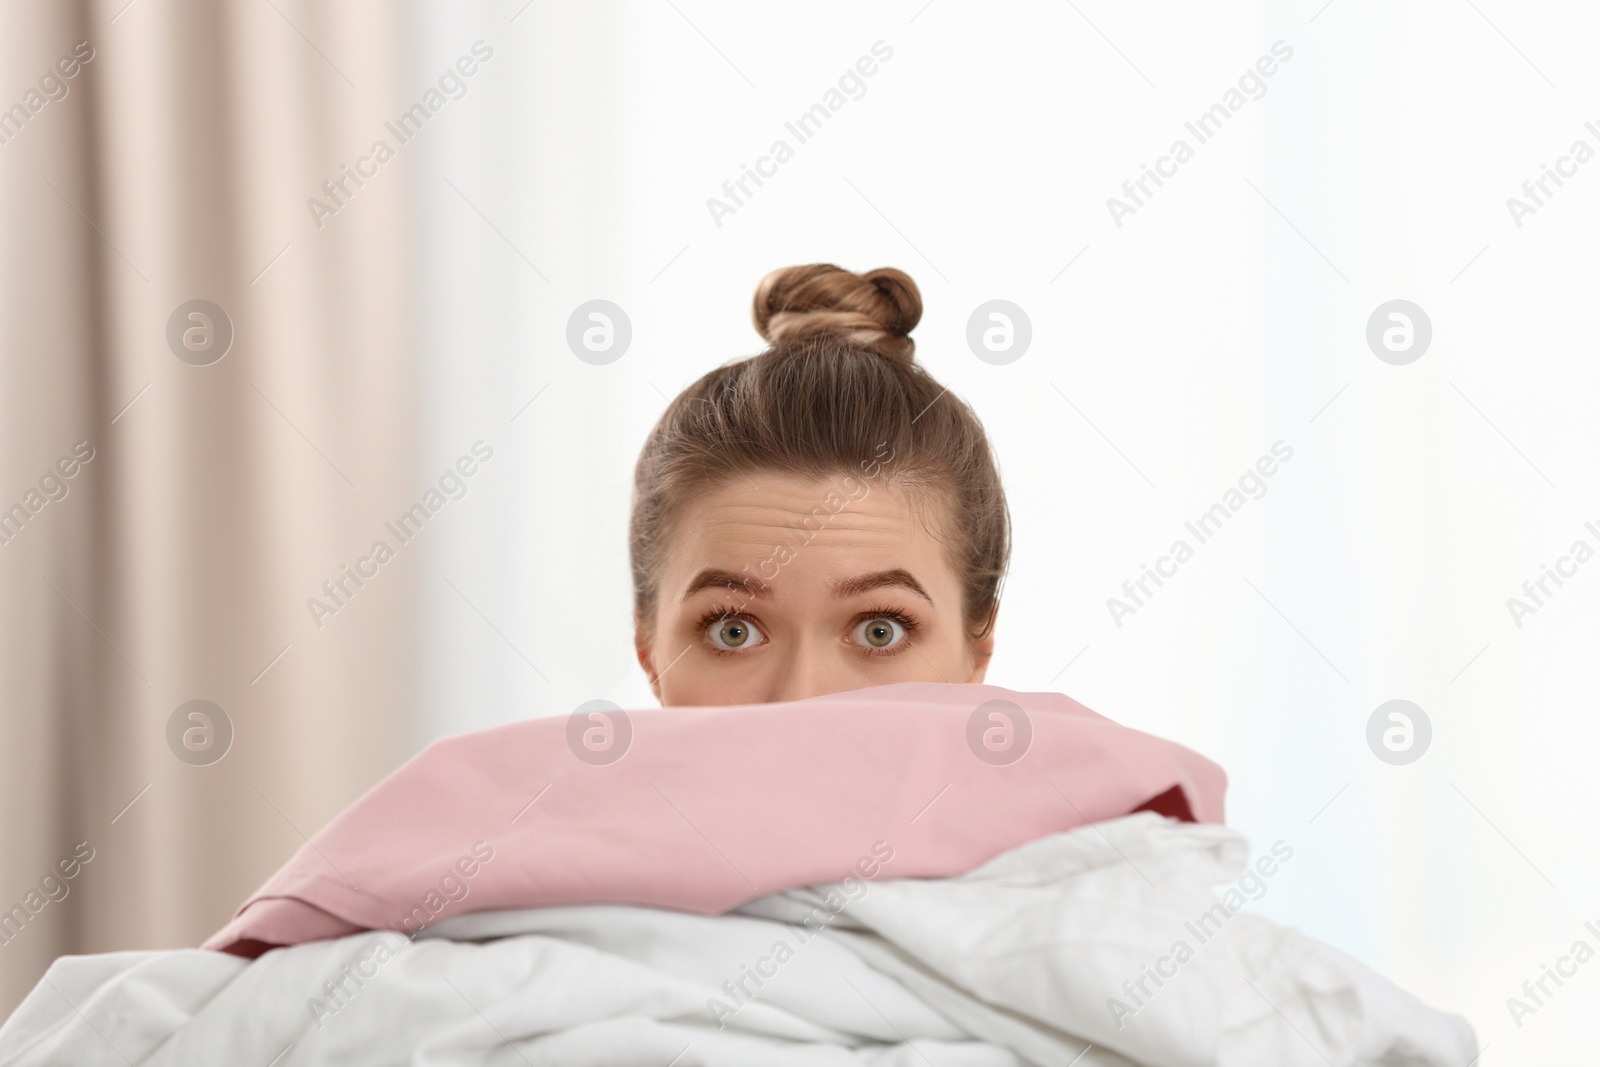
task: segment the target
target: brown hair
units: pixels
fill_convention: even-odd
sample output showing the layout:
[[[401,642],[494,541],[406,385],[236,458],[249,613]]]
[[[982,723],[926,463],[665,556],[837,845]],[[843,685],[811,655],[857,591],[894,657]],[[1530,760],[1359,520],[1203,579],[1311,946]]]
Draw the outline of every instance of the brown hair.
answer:
[[[881,471],[916,501],[931,500],[942,510],[936,536],[942,536],[951,565],[963,579],[963,616],[971,640],[991,632],[1010,551],[1010,513],[985,433],[975,414],[914,362],[911,332],[922,316],[921,295],[909,275],[890,267],[857,274],[827,263],[774,270],[757,285],[753,310],[754,324],[771,346],[760,355],[728,363],[704,375],[672,401],[646,440],[635,468],[630,537],[635,609],[642,629],[653,625],[660,565],[681,502],[741,475],[759,472],[821,478]]]

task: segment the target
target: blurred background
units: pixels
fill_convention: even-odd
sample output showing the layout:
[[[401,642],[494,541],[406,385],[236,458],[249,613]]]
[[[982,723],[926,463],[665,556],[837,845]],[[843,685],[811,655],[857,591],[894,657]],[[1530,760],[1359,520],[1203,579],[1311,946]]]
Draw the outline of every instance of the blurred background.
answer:
[[[0,912],[22,904],[63,857],[83,861],[67,895],[0,929],[0,1013],[8,1012],[58,954],[197,944],[324,822],[432,738],[608,699],[629,708],[654,705],[633,655],[625,534],[632,461],[667,399],[715,364],[759,351],[748,301],[768,269],[813,261],[908,270],[925,294],[917,358],[986,420],[1007,482],[1017,535],[989,681],[1012,689],[1062,691],[1120,722],[1184,742],[1229,770],[1229,818],[1261,852],[1281,838],[1295,853],[1252,909],[1339,947],[1477,1028],[1487,1063],[1591,1063],[1600,967],[1583,968],[1533,1013],[1514,1018],[1506,1002],[1600,924],[1595,805],[1600,503],[1593,248],[1600,204],[1600,79],[1588,54],[1600,16],[1585,4],[1462,0],[1183,4],[905,2],[763,6],[706,1],[318,4],[303,0],[10,2],[0,5],[0,561]]]

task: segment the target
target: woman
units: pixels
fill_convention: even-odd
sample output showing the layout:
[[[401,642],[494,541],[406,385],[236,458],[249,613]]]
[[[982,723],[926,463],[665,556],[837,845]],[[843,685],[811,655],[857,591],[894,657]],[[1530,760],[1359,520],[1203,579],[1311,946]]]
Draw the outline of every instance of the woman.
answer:
[[[770,349],[707,374],[676,399],[647,439],[637,466],[631,537],[638,657],[664,710],[537,718],[437,741],[323,828],[204,947],[222,951],[62,958],[0,1034],[0,1063],[121,1063],[121,1047],[140,1041],[182,1061],[245,1062],[270,1039],[302,1063],[391,1063],[428,1054],[439,1060],[570,1064],[1163,1064],[1457,1067],[1477,1060],[1475,1036],[1463,1020],[1432,1010],[1350,957],[1243,909],[1295,850],[1280,840],[1251,866],[1245,839],[1223,827],[1223,771],[1181,746],[1120,726],[1057,694],[911,682],[982,683],[991,653],[1010,525],[996,468],[977,418],[913,363],[909,333],[921,315],[917,289],[902,272],[815,265],[774,271],[756,290],[755,320]]]
[[[775,270],[756,287],[754,325],[771,346],[764,353],[714,369],[675,398],[648,438],[637,463],[630,535],[637,657],[662,705],[766,703],[905,681],[982,682],[993,649],[995,617],[1010,548],[1008,512],[996,465],[977,417],[914,362],[910,333],[921,317],[921,297],[911,277],[890,267],[857,274],[826,263]]]
[[[309,1063],[473,1062],[568,1063],[1216,1064],[1220,1067],[1333,1063],[1455,1067],[1477,1060],[1471,1027],[1423,1005],[1353,959],[1256,915],[1234,915],[1295,851],[1281,840],[1251,866],[1245,840],[1222,826],[1224,773],[1184,747],[1117,725],[1061,695],[914,682],[982,683],[990,654],[1010,527],[996,468],[977,418],[911,361],[920,297],[905,274],[814,265],[775,271],[757,288],[754,318],[770,349],[707,374],[670,405],[638,459],[631,535],[638,657],[666,711],[598,713],[606,744],[591,749],[586,716],[536,718],[435,742],[317,833],[204,947],[221,950],[61,958],[0,1034],[0,1063],[124,1063],[124,1047],[156,1050],[144,1062],[244,1062],[272,1054]]]

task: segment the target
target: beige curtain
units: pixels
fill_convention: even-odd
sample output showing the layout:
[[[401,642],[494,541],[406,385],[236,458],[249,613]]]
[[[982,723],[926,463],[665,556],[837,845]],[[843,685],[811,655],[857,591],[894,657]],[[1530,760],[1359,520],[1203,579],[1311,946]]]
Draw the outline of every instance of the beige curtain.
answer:
[[[335,199],[322,187],[365,154],[406,100],[400,13],[389,5],[335,5],[296,0],[245,2],[23,0],[0,9],[0,211],[0,703],[0,1016],[10,1011],[58,954],[195,945],[315,829],[408,754],[411,579],[402,556],[359,586],[344,575],[411,499],[412,371],[407,343],[408,184],[418,160],[401,155]],[[232,325],[231,347],[216,361],[226,325],[204,305],[169,331],[175,311],[199,299],[221,308]],[[173,713],[195,699],[222,709],[201,719]],[[315,623],[306,603],[314,595],[339,609]],[[338,209],[314,221],[308,198]],[[229,723],[232,747],[214,758]]]

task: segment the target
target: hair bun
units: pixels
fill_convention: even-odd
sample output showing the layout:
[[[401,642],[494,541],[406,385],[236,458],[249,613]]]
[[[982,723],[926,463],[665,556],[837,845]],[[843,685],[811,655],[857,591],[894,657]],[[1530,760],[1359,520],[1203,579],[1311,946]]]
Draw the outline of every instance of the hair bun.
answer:
[[[909,363],[913,358],[915,344],[908,335],[920,320],[922,309],[921,295],[914,281],[902,271],[886,267],[859,274],[831,264],[814,264],[776,269],[764,277],[755,291],[753,317],[756,330],[773,346],[831,333],[848,343]]]

